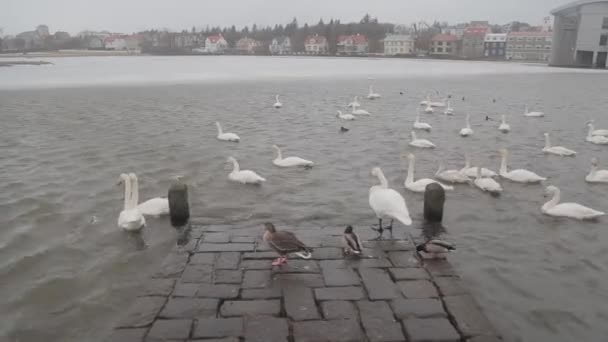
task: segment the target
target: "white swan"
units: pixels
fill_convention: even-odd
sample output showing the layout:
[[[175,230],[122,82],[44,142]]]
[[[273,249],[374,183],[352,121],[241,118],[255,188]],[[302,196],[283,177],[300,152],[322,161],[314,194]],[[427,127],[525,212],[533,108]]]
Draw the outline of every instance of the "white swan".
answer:
[[[430,124],[418,121],[420,120],[419,109],[417,109],[417,112],[415,121],[413,125],[413,128],[416,129],[429,131],[433,128],[432,127]]]
[[[421,107],[422,106],[426,106],[430,105],[431,101],[430,99],[430,95],[427,94],[426,99],[420,102]]]
[[[406,189],[415,192],[421,193],[425,192],[427,184],[435,183],[441,186],[444,190],[448,191],[455,190],[452,186],[445,185],[439,182],[429,178],[425,178],[414,181],[415,165],[415,156],[412,154],[408,154],[408,166],[406,179],[404,184]]]
[[[473,130],[471,129],[470,122],[470,116],[471,115],[467,114],[465,119],[466,123],[466,126],[460,130],[459,134],[463,137],[465,137],[469,136],[473,134]]]
[[[551,146],[550,138],[549,133],[544,133],[545,141],[545,147],[541,150],[544,152],[549,154],[553,154],[561,156],[575,156],[576,152],[574,151],[561,146]]]
[[[376,176],[381,184],[370,187],[369,192],[369,204],[379,220],[378,230],[382,236],[383,229],[388,229],[392,231],[392,220],[395,219],[407,226],[411,225],[412,223],[405,200],[400,193],[388,187],[388,182],[382,171],[379,167],[374,167],[371,172],[373,176]],[[382,227],[382,218],[391,218],[391,224],[387,227]]]
[[[603,145],[608,144],[608,137],[601,135],[593,135],[594,129],[593,125],[592,123],[588,123],[588,133],[586,139],[586,141],[594,144]]]
[[[129,173],[132,183],[134,203],[136,203],[137,207],[142,214],[148,216],[160,216],[169,214],[169,205],[168,198],[163,198],[159,197],[153,198],[139,204],[137,204],[139,198],[138,183],[138,179],[135,173]]]
[[[592,135],[597,136],[597,135],[602,136],[608,136],[608,129],[601,129],[595,130],[594,125],[594,120],[590,120],[588,123],[588,125],[591,129],[592,133]]]
[[[355,116],[352,114],[343,114],[342,111],[337,111],[337,115],[336,115],[339,119],[346,120],[355,120]]]
[[[552,196],[551,200],[544,204],[541,209],[542,213],[551,216],[572,218],[582,220],[590,220],[598,218],[606,213],[583,206],[577,203],[559,203],[560,199],[560,189],[553,185],[546,187],[545,196]]]
[[[411,139],[412,139],[409,144],[411,146],[421,148],[434,148],[437,146],[434,144],[430,141],[426,139],[418,139],[416,135],[415,131],[411,131]]]
[[[439,179],[447,182],[456,183],[469,183],[471,182],[469,178],[459,170],[445,170],[443,162],[439,160],[439,167],[434,176]]]
[[[273,108],[277,108],[277,109],[282,107],[282,104],[279,99],[279,95],[275,95],[275,99],[276,101],[273,106],[275,107]]]
[[[428,104],[424,110],[425,113],[430,114],[434,113],[434,111],[433,107]]]
[[[465,165],[460,171],[468,177],[473,178],[477,177],[478,168],[476,167],[471,167],[470,157],[469,157],[468,153],[465,153]],[[486,168],[482,168],[482,177],[486,178],[489,177],[496,177],[497,173],[493,171]]]
[[[544,117],[544,112],[536,111],[530,112],[528,106],[526,105],[525,107],[524,116],[531,117]]]
[[[358,96],[355,96],[353,102],[351,102],[346,106],[349,107],[357,108],[361,106],[359,102],[358,101]]]
[[[371,84],[369,87],[369,92],[367,98],[371,100],[379,99],[382,96],[379,94],[374,92],[373,90],[373,86]]]
[[[276,158],[272,161],[274,165],[280,167],[311,167],[315,164],[312,161],[303,159],[298,157],[290,157],[282,158],[281,149],[276,145],[272,145],[277,154]]]
[[[217,138],[218,140],[234,142],[239,142],[240,138],[237,134],[233,133],[223,133],[222,127],[221,126],[219,122],[215,122],[218,132]]]
[[[451,105],[451,101],[449,99],[447,102],[447,107],[444,111],[444,114],[447,115],[454,115],[454,111],[455,112]]]
[[[483,178],[481,168],[477,167],[477,176],[474,182],[475,186],[484,191],[489,192],[494,195],[499,195],[503,190],[500,184],[492,178]]]
[[[505,133],[511,132],[510,131],[511,129],[509,124],[506,121],[506,116],[503,114],[501,117],[501,123],[498,128],[500,132]]]
[[[353,107],[351,113],[351,114],[356,115],[370,115],[372,114],[363,109],[357,109]]]
[[[438,107],[442,108],[447,106],[446,105],[445,100],[443,101],[430,102],[430,106],[434,107]]]
[[[598,160],[597,158],[593,158],[591,162],[592,167],[589,173],[585,178],[586,181],[592,183],[608,183],[608,170],[598,170]]]
[[[234,157],[229,157],[227,161],[232,162],[233,166],[232,172],[228,175],[228,179],[234,182],[245,184],[260,184],[266,181],[266,179],[260,176],[253,171],[249,170],[241,170],[237,161]]]
[[[125,188],[124,195],[124,209],[120,212],[117,223],[119,227],[127,231],[137,231],[143,228],[146,223],[145,218],[136,206],[136,201],[138,199],[133,197],[133,190],[131,177],[124,173],[120,175],[121,183],[124,183]]]
[[[499,172],[500,176],[514,182],[525,183],[537,183],[546,180],[546,178],[540,176],[533,172],[523,169],[519,169],[507,171],[507,159],[508,153],[507,149],[500,149],[501,158],[501,162]]]

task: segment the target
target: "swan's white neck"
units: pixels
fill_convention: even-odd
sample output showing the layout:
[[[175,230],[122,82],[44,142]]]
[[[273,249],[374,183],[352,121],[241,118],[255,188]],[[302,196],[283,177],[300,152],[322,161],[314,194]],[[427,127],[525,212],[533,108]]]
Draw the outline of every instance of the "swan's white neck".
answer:
[[[449,99],[447,102],[447,105],[448,109],[451,109],[451,103]]]
[[[506,152],[502,152],[501,155],[501,161],[499,173],[502,175],[507,173],[507,154]]]
[[[240,167],[236,159],[231,159],[231,160],[233,164],[233,171],[231,172],[238,172],[240,171]]]
[[[464,168],[467,169],[471,167],[470,163],[470,159],[468,154],[465,153],[465,164]]]
[[[442,161],[439,162],[438,170],[437,170],[435,175],[437,175],[441,174],[444,170],[444,165]]]
[[[138,179],[136,175],[135,174],[131,174],[132,185],[131,204],[131,208],[135,208],[138,204],[138,199],[139,195],[138,190]]]
[[[124,185],[124,208],[122,209],[129,209],[130,207],[131,202],[132,186],[131,180],[129,176],[125,174],[125,177],[121,177],[123,181]]]
[[[588,124],[588,136],[586,137],[591,138],[593,135],[594,127],[592,123]]]
[[[592,164],[590,171],[588,176],[590,177],[594,177],[596,175],[598,168],[598,166],[594,164]]]
[[[466,121],[466,128],[469,128],[470,129],[469,115],[468,113],[465,119]]]
[[[279,95],[275,95],[276,102],[279,103],[280,102],[279,99]]]
[[[547,135],[549,134],[545,135],[545,148],[547,149],[551,147],[551,144],[549,135]]]
[[[559,189],[555,189],[553,193],[553,195],[552,199],[547,202],[543,205],[543,209],[547,210],[553,207],[559,203],[560,199],[560,191]]]
[[[415,165],[415,159],[411,158],[413,159],[409,159],[409,161],[406,179],[406,183],[413,183],[414,179]]]
[[[477,175],[476,179],[478,180],[482,178],[482,167],[478,166],[477,169]]]
[[[222,128],[219,122],[217,122],[215,123],[218,130],[218,134],[222,134],[223,133]]]
[[[502,116],[502,123],[503,125],[506,124],[506,118],[504,114]]]
[[[282,153],[280,148],[278,146],[274,146],[274,148],[277,154],[277,158],[275,158],[280,160],[284,158],[282,158]]]
[[[379,171],[377,174],[378,179],[380,182],[380,186],[383,188],[388,188],[388,182],[382,171]]]

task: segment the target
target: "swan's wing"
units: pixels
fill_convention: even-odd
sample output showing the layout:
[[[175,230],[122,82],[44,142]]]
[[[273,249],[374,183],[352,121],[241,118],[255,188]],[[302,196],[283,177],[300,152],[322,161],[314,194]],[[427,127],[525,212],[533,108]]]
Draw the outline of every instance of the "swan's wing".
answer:
[[[241,172],[240,170],[241,177],[248,182],[252,182],[265,181],[265,179],[253,171],[249,170],[242,170]]]
[[[604,213],[585,206],[581,205],[577,203],[560,203],[553,207],[551,211],[565,215],[578,217],[593,216],[599,215]]]
[[[546,178],[540,176],[535,173],[528,170],[522,169],[517,169],[510,172],[509,173],[509,177],[514,179],[521,180],[542,180]]]
[[[298,157],[288,157],[284,159],[285,162],[291,164],[311,164],[314,162]]]

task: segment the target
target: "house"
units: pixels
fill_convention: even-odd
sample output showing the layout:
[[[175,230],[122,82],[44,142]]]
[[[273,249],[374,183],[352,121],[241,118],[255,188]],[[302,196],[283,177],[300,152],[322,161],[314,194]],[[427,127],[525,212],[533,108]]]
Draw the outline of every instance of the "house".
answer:
[[[320,54],[328,54],[328,43],[326,38],[317,34],[309,36],[305,39],[305,49],[306,53],[319,55]]]
[[[467,59],[478,59],[484,57],[484,43],[486,34],[489,32],[489,26],[484,26],[477,25],[473,26],[470,26],[465,29],[462,37],[462,41],[461,56]]]
[[[259,42],[255,40],[250,38],[245,37],[240,39],[236,42],[236,49],[239,53],[246,54],[254,54],[256,49],[260,44]]]
[[[484,44],[484,55],[486,58],[497,59],[504,59],[506,54],[506,49],[507,33],[499,33],[497,34],[493,33],[489,33],[485,35]]]
[[[198,38],[197,34],[187,33],[179,33],[174,36],[174,44],[173,46],[179,49],[191,49],[197,47],[198,47]]]
[[[125,50],[126,48],[126,41],[123,35],[114,35],[104,39],[104,45],[105,49],[110,50]]]
[[[337,53],[344,55],[357,55],[364,54],[369,52],[368,45],[368,40],[366,36],[359,34],[354,35],[340,35],[337,40]]]
[[[506,54],[506,59],[511,60],[547,61],[548,61],[551,55],[553,32],[531,31],[525,32],[512,32],[507,35]]]
[[[434,56],[442,56],[453,57],[458,56],[461,42],[456,35],[446,34],[438,34],[432,37],[431,48],[430,54]]]
[[[388,56],[403,55],[408,55],[414,53],[414,40],[412,36],[403,34],[392,34],[394,35],[389,35],[383,40],[384,44],[384,54]]]
[[[224,53],[224,51],[228,48],[228,44],[221,34],[217,35],[208,36],[205,41],[205,50],[207,53],[218,54]]]
[[[93,49],[93,50],[97,49],[101,49],[105,48],[104,42],[104,38],[100,36],[87,36],[84,40],[84,44],[87,49]]]
[[[281,36],[283,37],[278,37],[273,39],[271,44],[269,46],[269,50],[271,54],[275,55],[279,55],[290,54],[292,51],[290,38],[286,36]]]

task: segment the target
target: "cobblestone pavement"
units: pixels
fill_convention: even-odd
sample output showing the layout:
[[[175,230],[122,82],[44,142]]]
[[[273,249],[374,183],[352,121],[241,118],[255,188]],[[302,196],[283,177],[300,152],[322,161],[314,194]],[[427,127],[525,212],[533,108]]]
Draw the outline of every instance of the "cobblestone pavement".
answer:
[[[264,227],[206,226],[192,224],[189,242],[171,253],[106,340],[114,342],[185,341],[230,342],[244,341],[275,342],[320,342],[459,341],[484,342],[501,341],[497,333],[466,289],[447,260],[421,261],[416,255],[413,241],[402,234],[399,239],[365,243],[364,258],[345,258],[340,247],[343,228],[324,228],[316,227],[288,228],[314,250],[312,260],[290,259],[286,266],[272,268],[271,260],[277,257],[260,239]],[[373,233],[367,227],[357,229],[362,241],[371,238]]]

